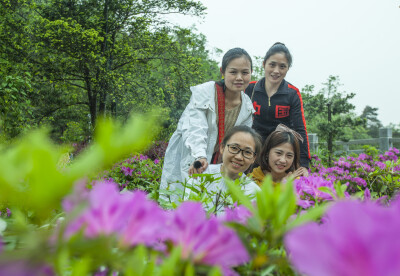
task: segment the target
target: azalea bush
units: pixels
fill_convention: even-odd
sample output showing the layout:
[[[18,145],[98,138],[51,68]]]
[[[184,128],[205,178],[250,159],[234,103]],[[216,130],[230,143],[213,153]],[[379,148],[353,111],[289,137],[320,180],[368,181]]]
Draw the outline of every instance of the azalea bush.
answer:
[[[216,203],[218,209],[211,206],[215,195],[207,193],[206,183],[202,182],[193,186],[187,198],[185,192],[175,205],[161,199],[157,203],[158,181],[162,166],[162,159],[151,159],[142,154],[130,156],[133,152],[143,152],[154,134],[154,124],[137,118],[127,122],[125,127],[107,120],[97,126],[94,142],[76,158],[62,163],[69,149],[52,144],[44,130],[31,133],[0,152],[0,204],[2,211],[0,218],[0,275],[339,275],[396,275],[400,273],[396,260],[400,257],[397,234],[400,230],[398,216],[400,201],[393,198],[397,188],[396,184],[398,173],[398,162],[396,150],[372,157],[374,171],[362,177],[366,182],[366,186],[341,176],[350,175],[353,180],[360,165],[348,168],[346,163],[355,164],[363,158],[359,156],[338,160],[334,166],[347,168],[343,173],[319,167],[307,178],[302,178],[279,185],[273,185],[271,178],[266,178],[256,198],[249,198],[242,192],[240,181],[226,181],[228,188],[223,201]],[[389,201],[384,205],[374,200],[386,195]],[[377,190],[378,182],[389,187],[384,192]],[[379,171],[378,162],[382,162],[387,166]],[[136,173],[147,171],[148,178]],[[382,173],[377,179],[375,173]]]
[[[98,178],[117,182],[120,190],[126,189],[129,190],[141,190],[151,194],[151,198],[158,199],[158,191],[161,175],[163,163],[163,159],[151,159],[147,156],[142,154],[135,154],[114,165],[111,170],[104,171]]]
[[[380,155],[377,150],[372,147],[365,147],[365,152],[358,155],[337,158],[333,167],[325,167],[318,157],[314,155],[314,163],[311,169],[309,177],[302,177],[295,181],[295,185],[298,198],[298,204],[304,208],[308,208],[324,201],[328,201],[340,198],[348,198],[352,195],[360,198],[369,197],[383,201],[391,198],[400,187],[400,171],[399,150],[394,148]]]

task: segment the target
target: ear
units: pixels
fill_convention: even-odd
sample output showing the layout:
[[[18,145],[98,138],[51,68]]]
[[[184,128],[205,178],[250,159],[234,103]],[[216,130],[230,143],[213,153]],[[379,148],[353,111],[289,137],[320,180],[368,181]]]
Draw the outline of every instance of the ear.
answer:
[[[222,71],[222,67],[220,67],[220,72],[222,76],[224,76],[224,72]]]
[[[264,61],[262,63],[264,69],[265,67],[266,62]]]
[[[221,156],[222,156],[225,146],[222,144],[221,143],[219,148]]]

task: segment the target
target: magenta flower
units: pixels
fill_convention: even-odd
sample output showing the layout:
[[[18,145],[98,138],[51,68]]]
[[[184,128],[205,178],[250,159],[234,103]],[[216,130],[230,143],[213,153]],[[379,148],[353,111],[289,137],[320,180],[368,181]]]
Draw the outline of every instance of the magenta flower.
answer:
[[[400,234],[400,215],[400,201],[398,198],[389,208],[381,206],[373,202],[345,201],[337,202],[328,210],[323,224],[310,223],[292,230],[285,236],[285,245],[288,251],[290,261],[299,273],[311,276],[323,275],[330,276],[347,276],[360,275],[367,276],[400,275]]]
[[[148,245],[153,245],[161,240],[163,240],[167,234],[165,231],[165,227],[167,220],[167,213],[163,210],[154,202],[147,199],[145,192],[137,191],[132,194],[130,212],[126,219],[126,225],[120,232],[122,243],[128,245],[135,245],[141,243]]]
[[[8,208],[6,208],[7,216],[8,217],[10,217],[12,213],[10,209]]]
[[[332,180],[327,180],[320,176],[314,174],[307,177],[302,177],[294,181],[297,199],[297,204],[303,208],[308,208],[313,205],[314,205],[314,201],[320,202],[323,201],[333,200],[332,196],[328,193],[320,191],[318,188],[321,187],[325,187],[330,188],[333,194],[336,194]]]
[[[0,275],[26,276],[51,276],[55,275],[54,270],[49,265],[28,260],[9,260],[5,261],[3,259],[0,263]]]
[[[247,251],[234,231],[226,226],[215,217],[207,219],[205,211],[202,208],[201,203],[191,202],[184,202],[174,211],[170,225],[169,238],[175,246],[182,246],[182,259],[191,259],[197,264],[203,264],[213,266],[219,266],[230,272],[229,268],[245,263],[250,259]]]
[[[67,213],[72,211],[76,206],[86,201],[88,197],[89,193],[89,189],[86,186],[87,182],[85,178],[76,182],[73,189],[73,193],[70,195],[64,198],[62,205],[63,208]]]
[[[164,211],[158,207],[156,203],[148,200],[143,192],[139,191],[133,192],[119,193],[115,184],[108,182],[101,182],[96,184],[89,194],[87,208],[74,220],[67,226],[65,235],[67,238],[78,231],[83,228],[84,235],[89,238],[93,238],[102,235],[116,235],[120,240],[123,245],[135,245],[139,243],[150,245],[158,242],[163,235],[163,231],[165,227],[166,215]]]
[[[155,159],[154,162],[154,164],[158,164],[160,162],[159,159]]]
[[[135,170],[129,167],[122,166],[121,169],[125,176],[132,176],[132,172]]]
[[[218,217],[219,220],[223,222],[236,222],[241,224],[245,224],[247,223],[247,219],[251,217],[253,215],[252,214],[245,206],[241,205],[237,206],[237,204],[235,201],[233,208],[231,208],[225,207],[224,214],[223,212],[222,216]]]

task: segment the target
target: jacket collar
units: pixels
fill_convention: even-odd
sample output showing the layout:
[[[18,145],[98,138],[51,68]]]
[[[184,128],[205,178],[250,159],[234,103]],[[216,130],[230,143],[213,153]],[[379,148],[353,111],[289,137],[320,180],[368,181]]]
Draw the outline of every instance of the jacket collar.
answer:
[[[254,90],[258,92],[265,93],[266,93],[265,84],[265,77],[264,77],[257,82],[255,87]],[[285,79],[283,79],[280,85],[276,94],[289,94],[288,87],[287,83]]]

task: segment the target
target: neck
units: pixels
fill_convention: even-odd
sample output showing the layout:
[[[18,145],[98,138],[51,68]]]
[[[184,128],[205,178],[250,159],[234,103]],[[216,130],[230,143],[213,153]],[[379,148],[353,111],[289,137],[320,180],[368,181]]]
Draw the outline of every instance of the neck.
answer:
[[[236,92],[226,89],[225,92],[225,99],[231,101],[235,101],[240,100],[241,96],[241,92]]]
[[[267,83],[267,79],[265,79],[265,87],[267,94],[271,96],[271,95],[275,94],[278,90],[281,83],[281,82],[277,84],[272,84],[268,82]]]
[[[279,183],[283,180],[282,179],[288,174],[284,173],[278,174],[274,172],[269,172],[269,171],[266,173],[270,173],[274,182]]]
[[[234,174],[232,173],[226,172],[223,164],[222,164],[220,169],[222,176],[223,176],[232,180],[234,180],[238,178],[239,176],[238,174]]]

